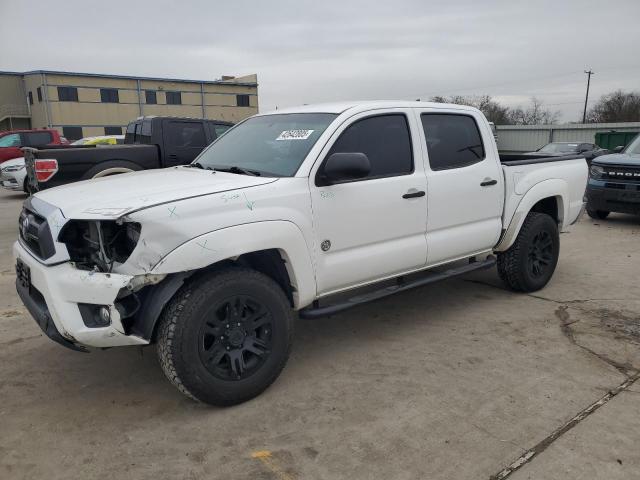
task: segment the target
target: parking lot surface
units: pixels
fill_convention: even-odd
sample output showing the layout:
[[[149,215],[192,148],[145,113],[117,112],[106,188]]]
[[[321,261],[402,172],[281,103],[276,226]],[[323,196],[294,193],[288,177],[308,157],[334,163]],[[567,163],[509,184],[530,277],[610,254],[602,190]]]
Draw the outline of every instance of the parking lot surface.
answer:
[[[281,377],[263,395],[242,405],[224,409],[208,407],[185,398],[164,379],[152,347],[111,349],[84,354],[67,350],[44,337],[15,294],[11,246],[17,235],[17,218],[24,195],[0,191],[0,478],[5,479],[205,479],[486,479],[490,478],[535,479],[640,479],[640,381],[634,383],[640,364],[640,218],[613,214],[608,220],[594,221],[585,217],[561,238],[561,255],[556,273],[547,288],[530,295],[507,292],[492,270],[416,289],[324,319],[298,321],[293,354]]]

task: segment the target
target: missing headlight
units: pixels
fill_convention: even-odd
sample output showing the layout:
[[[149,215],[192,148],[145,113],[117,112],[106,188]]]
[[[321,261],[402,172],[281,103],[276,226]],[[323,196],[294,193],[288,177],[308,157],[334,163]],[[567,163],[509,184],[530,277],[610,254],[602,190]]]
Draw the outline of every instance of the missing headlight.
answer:
[[[141,228],[140,223],[124,222],[119,224],[115,221],[93,221],[78,220],[68,222],[59,234],[59,241],[66,244],[71,259],[79,269],[96,270],[103,272],[110,272],[115,263],[124,263],[132,253],[139,239]]]

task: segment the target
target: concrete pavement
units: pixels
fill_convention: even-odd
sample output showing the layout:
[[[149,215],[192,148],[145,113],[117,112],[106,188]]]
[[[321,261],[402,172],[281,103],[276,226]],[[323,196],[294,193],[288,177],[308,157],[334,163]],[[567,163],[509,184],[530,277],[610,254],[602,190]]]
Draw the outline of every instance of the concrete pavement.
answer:
[[[533,296],[506,292],[493,270],[413,290],[322,320],[298,321],[293,354],[280,379],[260,397],[234,408],[216,409],[186,399],[163,378],[152,347],[114,349],[83,354],[64,349],[44,337],[15,294],[11,244],[16,236],[21,194],[0,193],[0,478],[99,479],[125,478],[140,479],[378,479],[487,479],[496,475],[575,416],[635,374],[640,364],[640,274],[640,218],[613,214],[609,220],[595,222],[585,217],[561,238],[561,259],[551,284]],[[509,478],[616,479],[640,478],[639,382],[635,383],[567,430]]]

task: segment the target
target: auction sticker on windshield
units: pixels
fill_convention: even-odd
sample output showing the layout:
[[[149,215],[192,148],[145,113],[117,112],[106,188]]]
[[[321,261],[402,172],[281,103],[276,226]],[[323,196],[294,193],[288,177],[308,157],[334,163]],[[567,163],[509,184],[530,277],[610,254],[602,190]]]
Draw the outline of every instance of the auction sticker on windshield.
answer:
[[[308,130],[299,129],[295,130],[286,130],[282,132],[276,139],[277,141],[284,140],[303,140],[308,139],[311,134],[312,134],[314,130]]]

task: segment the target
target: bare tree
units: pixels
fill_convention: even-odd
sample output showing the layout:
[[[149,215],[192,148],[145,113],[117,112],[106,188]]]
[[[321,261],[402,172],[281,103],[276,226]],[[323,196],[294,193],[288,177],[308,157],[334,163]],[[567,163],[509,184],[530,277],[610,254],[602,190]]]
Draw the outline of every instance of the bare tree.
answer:
[[[635,122],[640,121],[640,92],[626,92],[618,90],[602,96],[592,109],[588,113],[587,118],[587,122],[592,123],[624,122]]]
[[[489,121],[499,125],[510,123],[509,108],[501,105],[500,103],[492,99],[490,95],[470,96],[455,95],[450,97],[438,96],[431,97],[431,102],[442,103],[448,103],[471,106],[479,109],[486,116]]]
[[[530,105],[525,108],[519,107],[510,110],[509,115],[511,124],[520,125],[529,125],[552,124],[558,121],[560,115],[560,111],[551,111],[545,108],[544,107],[543,102],[535,97],[532,97]]]

